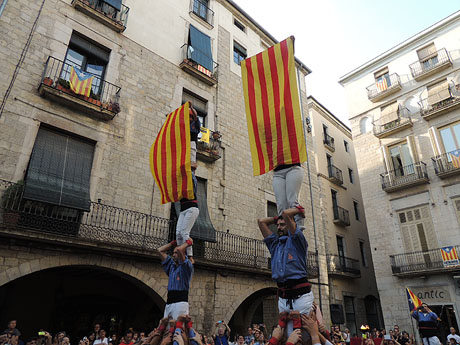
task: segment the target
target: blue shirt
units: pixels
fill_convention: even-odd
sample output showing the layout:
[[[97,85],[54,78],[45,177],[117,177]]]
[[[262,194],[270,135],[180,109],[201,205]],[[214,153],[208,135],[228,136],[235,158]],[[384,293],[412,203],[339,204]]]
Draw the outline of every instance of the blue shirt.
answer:
[[[417,311],[415,311],[412,315],[413,318],[420,322],[433,322],[437,321],[438,317],[434,312],[425,313]]]
[[[271,255],[271,260],[272,278],[277,282],[284,283],[286,280],[295,279],[307,278],[307,255],[308,243],[298,226],[293,236],[288,230],[288,235],[279,237],[274,233],[264,239],[264,241],[268,248]]]
[[[228,342],[228,336],[226,335],[221,336],[217,335],[216,335],[214,343],[216,344],[214,345],[229,345]]]
[[[178,291],[188,291],[189,289],[190,283],[194,270],[193,266],[190,260],[186,257],[185,261],[177,265],[169,255],[162,263],[163,268],[169,278],[168,283],[168,292],[173,290]]]

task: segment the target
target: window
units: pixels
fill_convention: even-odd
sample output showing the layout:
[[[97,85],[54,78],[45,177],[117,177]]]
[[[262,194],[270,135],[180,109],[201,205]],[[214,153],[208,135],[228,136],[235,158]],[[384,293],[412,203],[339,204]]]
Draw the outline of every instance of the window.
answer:
[[[85,38],[75,33],[73,33],[70,40],[64,63],[63,69],[61,73],[62,78],[68,81],[70,77],[71,66],[78,68],[87,73],[89,73],[95,76],[92,85],[92,91],[95,95],[99,95],[102,91],[102,82],[104,78],[106,67],[109,61],[110,50],[102,47],[96,43]]]
[[[348,154],[349,150],[349,143],[345,140],[344,139],[344,144],[345,152],[347,152]]]
[[[407,141],[393,146],[388,148],[390,156],[390,160],[396,176],[403,176],[415,173],[413,164],[414,162],[410,152],[409,146]]]
[[[431,85],[427,87],[428,94],[428,98],[427,100],[429,106],[434,105],[439,103],[452,97],[451,96],[451,95],[448,82],[446,79],[435,84]]]
[[[374,73],[374,77],[376,82],[377,88],[379,92],[385,91],[391,84],[391,83],[388,66]]]
[[[360,252],[361,256],[362,265],[365,267],[367,267],[367,260],[365,250],[364,241],[359,241]]]
[[[341,258],[345,258],[345,251],[344,238],[341,236],[336,236],[337,244],[338,256]]]
[[[277,206],[276,203],[269,201],[267,201],[267,217],[273,217],[278,216]],[[277,228],[276,224],[273,224],[268,227],[274,232],[278,231],[277,230]]]
[[[436,49],[436,48],[433,42],[431,44],[425,47],[418,50],[417,49],[417,54],[423,70],[429,69],[436,65],[438,62],[438,57]]]
[[[246,59],[247,55],[246,49],[236,42],[234,40],[233,45],[233,52],[234,62],[239,65],[240,65],[242,60]]]
[[[234,20],[234,25],[239,29],[244,32],[245,32],[245,26],[237,20],[235,18]]]
[[[358,202],[354,201],[353,202],[353,206],[354,210],[355,218],[357,221],[360,221],[360,217],[359,206]]]
[[[188,59],[194,62],[203,67],[212,73],[213,71],[213,64],[211,44],[211,40],[209,36],[203,33],[196,28],[192,25],[190,25],[188,43],[189,47],[188,52]]]
[[[337,191],[331,189],[331,195],[333,210],[334,215],[334,219],[338,219],[339,217],[338,207],[337,198]]]
[[[76,137],[50,129],[41,127],[38,132],[31,156],[25,180],[25,186],[24,197],[27,199],[65,207],[87,211],[90,209],[90,177],[92,165],[94,149],[94,143],[86,141]]]
[[[364,118],[360,120],[360,133],[363,134],[370,132],[372,130],[372,126],[371,119],[368,117],[364,117]]]
[[[349,179],[351,184],[354,184],[354,179],[353,170],[350,168],[348,168]]]
[[[458,222],[460,225],[460,197],[458,197],[452,200],[453,202],[454,207],[457,217]]]
[[[445,153],[447,153],[460,149],[460,123],[456,123],[439,129],[439,132],[442,139],[442,143],[444,147]],[[450,155],[449,158],[450,160]]]
[[[207,127],[208,123],[207,122],[207,101],[193,93],[185,89],[183,90],[182,103],[183,104],[189,100],[192,104],[194,109],[196,110],[202,127]],[[199,137],[201,137],[201,133],[200,132]]]
[[[344,305],[346,320],[346,326],[350,331],[351,334],[357,334],[356,320],[355,316],[354,299],[353,297],[349,296],[344,296]]]
[[[193,0],[193,13],[194,13],[198,16],[206,21],[208,21],[208,16],[209,0]]]
[[[434,229],[430,212],[428,206],[423,206],[400,212],[398,212],[398,217],[400,225],[401,237],[406,252],[427,251],[430,249],[434,249],[438,248],[438,243]]]

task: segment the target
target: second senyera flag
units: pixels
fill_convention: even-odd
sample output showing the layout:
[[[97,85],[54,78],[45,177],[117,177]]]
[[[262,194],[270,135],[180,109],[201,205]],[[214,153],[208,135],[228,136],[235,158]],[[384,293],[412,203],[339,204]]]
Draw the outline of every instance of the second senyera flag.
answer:
[[[253,165],[253,172],[255,176],[264,174],[283,164],[292,164],[305,162],[307,158],[305,138],[303,129],[294,55],[294,37],[289,38],[262,52],[241,62],[242,78],[248,129],[248,134]]]

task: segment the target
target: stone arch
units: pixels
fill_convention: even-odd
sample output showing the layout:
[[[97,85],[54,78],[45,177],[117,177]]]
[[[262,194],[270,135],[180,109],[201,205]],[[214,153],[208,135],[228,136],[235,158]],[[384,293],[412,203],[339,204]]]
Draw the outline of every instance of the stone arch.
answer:
[[[30,274],[36,272],[47,269],[68,266],[95,266],[99,268],[108,269],[131,278],[148,288],[152,290],[161,297],[164,304],[167,293],[166,287],[162,285],[144,270],[126,262],[110,257],[95,254],[83,256],[71,253],[60,253],[57,255],[45,256],[27,261],[17,266],[9,268],[4,272],[0,274],[0,287],[12,281]]]
[[[370,117],[368,116],[364,116],[360,121],[360,133],[363,134],[372,131],[372,121]]]

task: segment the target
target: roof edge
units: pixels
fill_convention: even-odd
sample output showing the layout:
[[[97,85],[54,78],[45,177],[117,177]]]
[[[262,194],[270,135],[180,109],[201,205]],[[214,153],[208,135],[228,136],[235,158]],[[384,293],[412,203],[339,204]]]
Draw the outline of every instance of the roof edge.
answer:
[[[317,100],[314,96],[310,95],[307,98],[307,102],[311,99],[312,101],[318,105],[328,114],[341,125],[345,128],[344,129],[348,131],[351,136],[352,134],[351,129],[345,124],[328,109]]]

